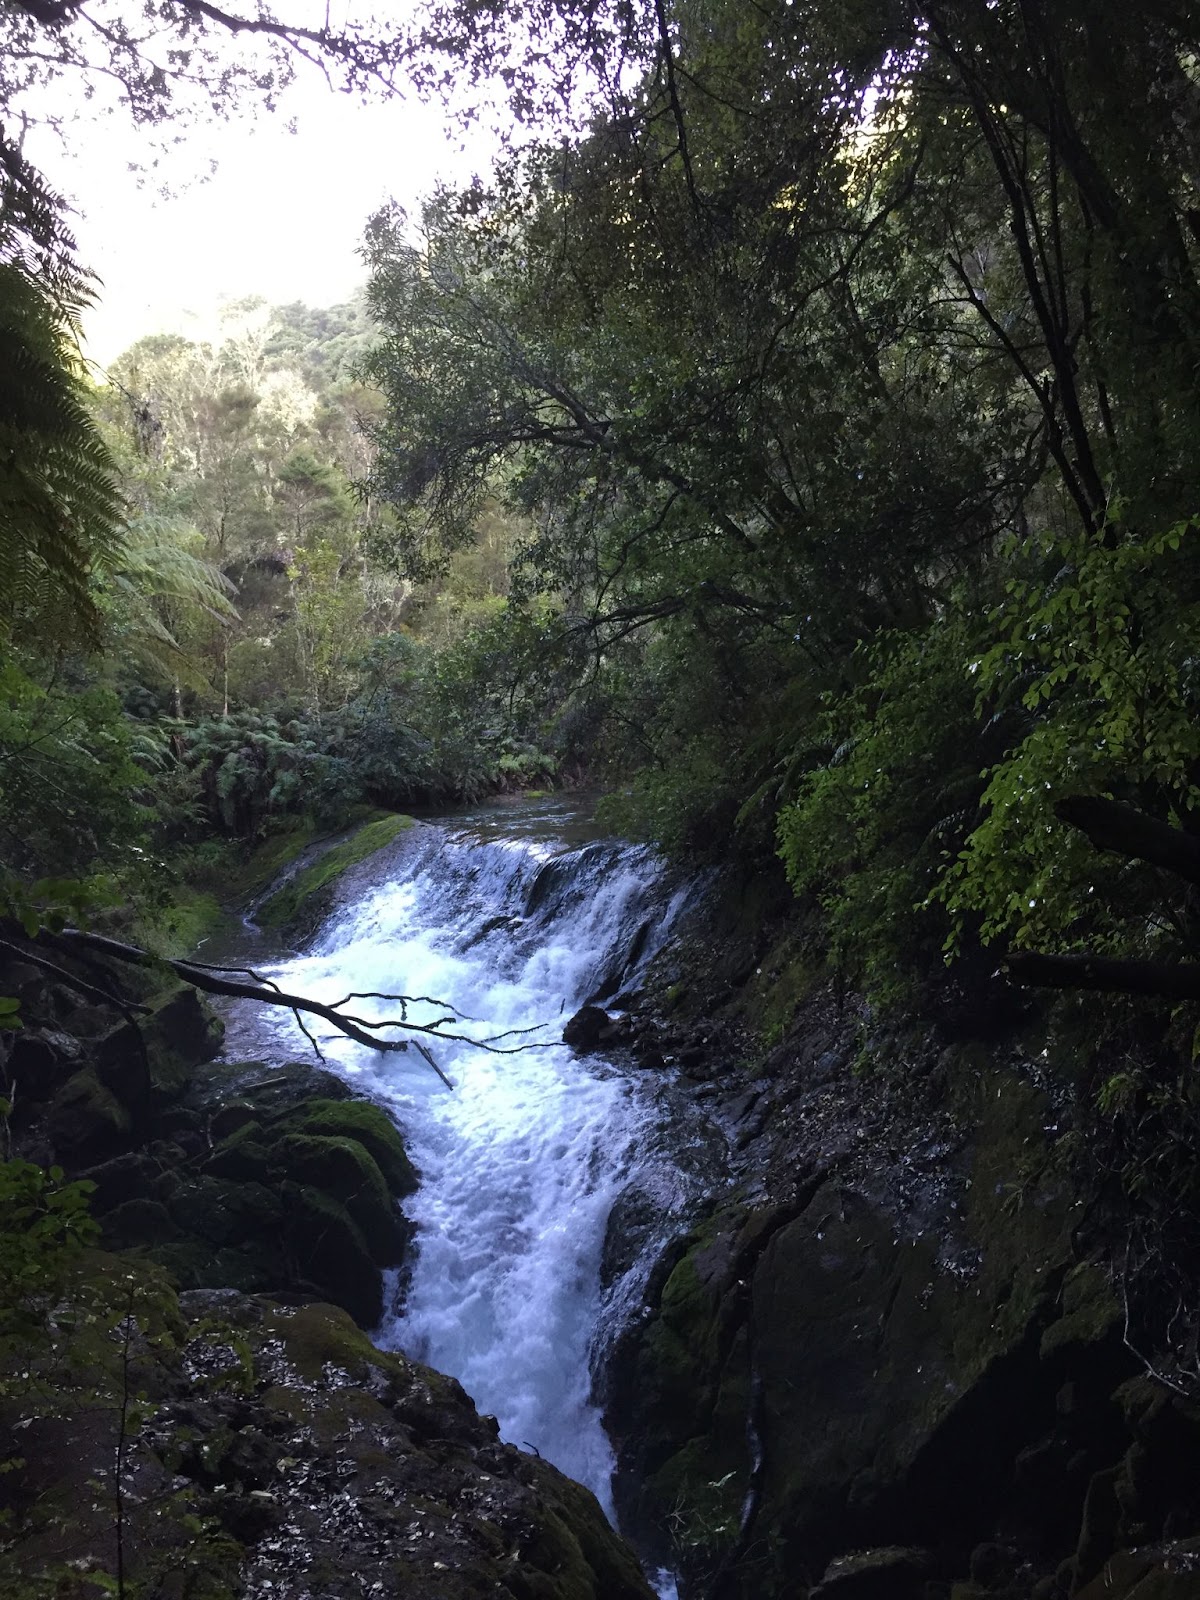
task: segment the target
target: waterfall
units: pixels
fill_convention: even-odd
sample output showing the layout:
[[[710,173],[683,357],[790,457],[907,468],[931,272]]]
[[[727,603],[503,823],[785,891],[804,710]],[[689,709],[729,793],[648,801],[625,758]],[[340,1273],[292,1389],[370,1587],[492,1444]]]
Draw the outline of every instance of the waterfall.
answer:
[[[386,1317],[376,1339],[458,1378],[482,1412],[496,1415],[504,1439],[536,1451],[592,1489],[611,1516],[612,1453],[590,1394],[589,1360],[607,1300],[599,1266],[613,1200],[633,1182],[651,1193],[664,1231],[689,1203],[691,1180],[671,1156],[661,1089],[645,1077],[596,1055],[580,1058],[559,1042],[564,1021],[591,995],[613,995],[660,946],[687,893],[668,884],[660,860],[644,848],[601,839],[577,845],[510,822],[509,826],[417,826],[387,857],[383,877],[349,898],[308,953],[269,969],[288,988],[330,1001],[369,991],[427,997],[410,1008],[410,1019],[429,1023],[453,1010],[472,1020],[458,1030],[512,1053],[492,1053],[473,1043],[435,1043],[437,1063],[455,1084],[449,1092],[416,1053],[379,1055],[335,1034],[318,1036],[330,1066],[394,1111],[422,1180],[406,1209],[418,1228],[409,1281],[393,1285],[396,1309]],[[228,1041],[234,1051],[294,1057],[305,1042],[288,1014],[238,1011]],[[637,1266],[606,1294],[608,1303],[637,1301]],[[396,1014],[396,1004],[363,997],[352,1008],[373,1019]]]

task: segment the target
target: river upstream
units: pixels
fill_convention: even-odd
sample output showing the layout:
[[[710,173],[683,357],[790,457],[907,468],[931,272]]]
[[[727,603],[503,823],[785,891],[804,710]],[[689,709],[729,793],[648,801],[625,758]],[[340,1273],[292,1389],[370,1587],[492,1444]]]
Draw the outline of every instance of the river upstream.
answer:
[[[663,943],[692,890],[672,883],[650,850],[600,837],[562,803],[532,803],[421,823],[364,868],[307,953],[268,966],[285,988],[323,999],[393,994],[423,997],[407,1010],[410,1020],[429,1024],[453,1011],[471,1020],[446,1027],[470,1040],[431,1044],[449,1090],[415,1051],[380,1055],[322,1027],[317,1040],[331,1067],[394,1112],[422,1181],[405,1208],[416,1226],[416,1252],[408,1282],[393,1285],[393,1309],[375,1336],[383,1347],[397,1349],[458,1378],[482,1412],[496,1415],[504,1439],[539,1453],[593,1490],[611,1517],[613,1456],[591,1393],[592,1371],[602,1347],[640,1307],[647,1272],[664,1239],[683,1224],[701,1186],[707,1140],[688,1102],[660,1080],[599,1052],[580,1057],[561,1043],[562,1025],[590,996],[616,994]],[[237,1008],[231,1018],[226,1050],[233,1058],[288,1058],[310,1048],[289,1014]],[[636,1197],[642,1235],[605,1248],[614,1203]],[[371,1019],[396,1016],[396,1001],[363,997],[351,1008]]]

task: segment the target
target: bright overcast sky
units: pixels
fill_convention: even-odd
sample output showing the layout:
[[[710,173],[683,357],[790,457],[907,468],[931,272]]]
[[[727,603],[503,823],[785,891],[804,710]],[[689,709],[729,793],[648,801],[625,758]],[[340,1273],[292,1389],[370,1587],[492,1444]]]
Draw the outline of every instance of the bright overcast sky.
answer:
[[[276,304],[300,299],[316,307],[344,301],[366,276],[357,251],[368,215],[389,197],[413,211],[438,178],[464,179],[489,161],[490,140],[463,151],[459,129],[446,124],[444,112],[411,99],[368,105],[328,89],[316,75],[307,73],[284,94],[279,112],[231,123],[194,126],[182,147],[163,160],[159,169],[177,189],[168,199],[157,192],[156,177],[138,179],[128,165],[147,151],[122,117],[74,125],[67,150],[46,131],[32,129],[25,151],[59,190],[74,199],[81,258],[104,280],[99,303],[85,319],[89,355],[104,364],[142,334],[172,330],[202,338],[212,331],[219,299],[257,294]],[[211,157],[219,163],[215,175],[203,182],[188,181]]]

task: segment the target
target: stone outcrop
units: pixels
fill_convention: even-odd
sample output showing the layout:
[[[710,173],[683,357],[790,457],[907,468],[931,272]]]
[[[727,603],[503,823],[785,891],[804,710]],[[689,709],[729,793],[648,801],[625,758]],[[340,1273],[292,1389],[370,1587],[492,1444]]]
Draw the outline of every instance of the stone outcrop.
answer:
[[[411,1231],[396,1205],[417,1183],[400,1136],[389,1116],[368,1102],[352,1099],[344,1081],[306,1062],[229,1064],[215,1060],[224,1033],[219,1019],[191,988],[174,984],[136,997],[148,1010],[123,1017],[111,1007],[83,1005],[67,986],[48,987],[36,972],[21,989],[26,1025],[11,1041],[3,1070],[6,1097],[15,1101],[11,1125],[16,1152],[95,1184],[92,1208],[109,1248],[130,1250],[167,1268],[182,1289],[226,1287],[334,1300],[365,1326],[375,1326],[383,1311],[383,1273],[403,1265]]]
[[[1043,1055],[1044,1037],[1017,1014],[985,1040],[928,1027],[888,1036],[877,1023],[865,1049],[862,1014],[809,978],[797,956],[776,962],[760,943],[752,975],[739,968],[722,1007],[712,1006],[704,959],[683,951],[632,1023],[639,1055],[673,1063],[727,1131],[732,1182],[690,1234],[667,1249],[647,1290],[645,1312],[620,1342],[603,1378],[607,1420],[618,1451],[617,1502],[623,1525],[643,1550],[679,1574],[681,1600],[1126,1600],[1200,1598],[1200,1408],[1154,1379],[1127,1346],[1120,1283],[1067,1130],[1072,1063]],[[743,1020],[790,980],[798,992],[781,1028],[751,1032]],[[684,981],[698,992],[694,1008],[679,1001]]]
[[[25,1027],[4,1039],[2,1094],[12,1101],[12,1152],[89,1181],[104,1248],[83,1256],[49,1302],[16,1307],[20,1338],[0,1316],[0,1436],[13,1442],[0,1456],[0,1593],[29,1600],[96,1600],[114,1593],[154,1600],[464,1600],[654,1600],[635,1557],[611,1528],[594,1496],[539,1459],[499,1440],[495,1419],[480,1417],[455,1380],[373,1346],[361,1329],[381,1320],[383,1269],[403,1266],[411,1232],[396,1203],[418,1182],[398,1130],[388,1116],[312,1063],[218,1062],[221,1024],[190,989],[145,984],[130,998],[151,1008],[134,1021],[28,969],[0,974],[0,993],[19,993]]]
[[[0,1479],[0,1507],[7,1515],[0,1551],[0,1593],[87,1600],[122,1589],[127,1594],[212,1600],[362,1600],[459,1600],[484,1595],[501,1600],[653,1600],[634,1557],[613,1532],[593,1496],[541,1461],[499,1441],[494,1420],[480,1417],[457,1383],[421,1365],[374,1348],[343,1311],[328,1305],[284,1306],[227,1290],[176,1295],[153,1268],[131,1271],[128,1261],[96,1256],[82,1263],[73,1299],[90,1306],[100,1335],[86,1342],[68,1339],[57,1351],[52,1405],[36,1370],[0,1389],[0,1427],[21,1441],[22,1462]]]

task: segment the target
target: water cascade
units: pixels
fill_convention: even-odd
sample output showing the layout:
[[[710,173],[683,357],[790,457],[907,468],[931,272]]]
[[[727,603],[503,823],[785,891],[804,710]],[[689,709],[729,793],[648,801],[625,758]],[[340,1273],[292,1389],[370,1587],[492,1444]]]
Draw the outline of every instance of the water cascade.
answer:
[[[450,1007],[472,1020],[462,1031],[516,1053],[490,1053],[469,1042],[434,1045],[438,1064],[455,1084],[449,1092],[416,1054],[374,1054],[335,1034],[318,1040],[332,1067],[394,1110],[423,1181],[406,1208],[417,1226],[416,1263],[376,1338],[459,1378],[482,1412],[495,1414],[505,1439],[537,1451],[593,1490],[611,1513],[611,1451],[589,1392],[589,1361],[604,1323],[636,1306],[653,1239],[615,1281],[601,1285],[601,1256],[613,1201],[632,1185],[646,1193],[661,1233],[686,1209],[696,1184],[682,1151],[688,1142],[667,1089],[598,1055],[579,1057],[559,1042],[564,1020],[590,996],[613,996],[661,944],[688,891],[671,888],[651,851],[603,839],[570,846],[540,819],[418,827],[387,857],[382,876],[350,897],[307,954],[269,969],[290,988],[331,1001],[370,991],[432,997],[409,1009],[413,1020],[432,1021]],[[236,1054],[293,1056],[306,1044],[289,1015],[237,1011],[227,1046]],[[373,1018],[396,1015],[395,1003],[362,998],[354,1009]]]

